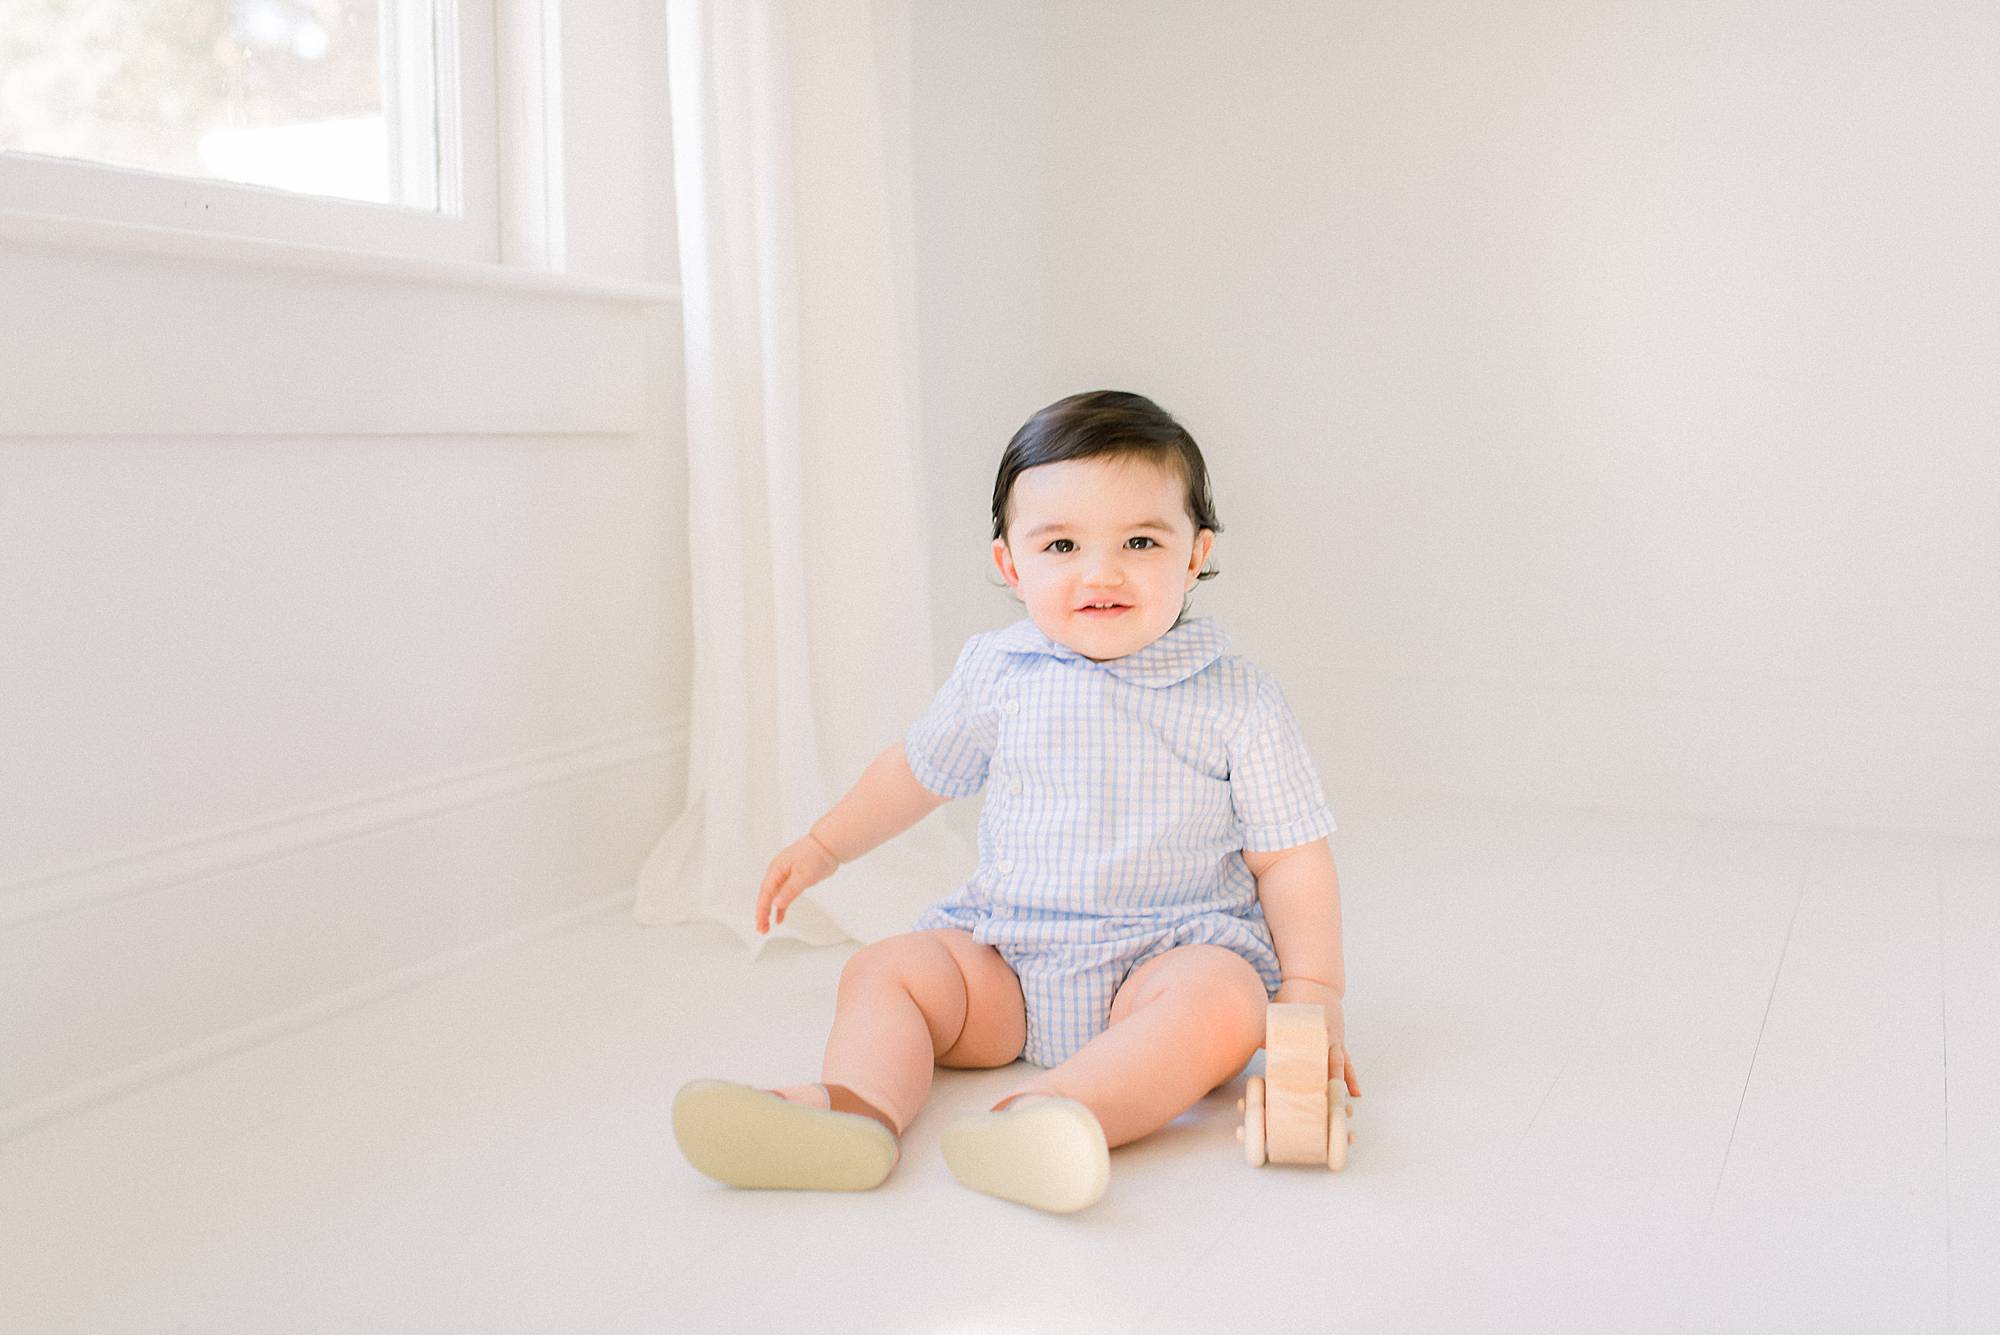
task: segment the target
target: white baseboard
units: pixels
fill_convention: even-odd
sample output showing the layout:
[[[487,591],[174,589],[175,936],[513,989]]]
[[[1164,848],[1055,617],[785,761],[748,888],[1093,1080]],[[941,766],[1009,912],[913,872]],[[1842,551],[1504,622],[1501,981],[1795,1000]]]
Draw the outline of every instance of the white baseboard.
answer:
[[[317,998],[274,1015],[199,1040],[0,1111],[0,1142],[34,1127],[239,1050],[286,1035],[342,1013],[414,987],[486,955],[631,905],[631,889],[622,887],[581,906],[484,939],[466,947],[424,959],[333,994]]]
[[[487,949],[600,912],[623,894],[678,801],[687,744],[684,722],[633,729],[480,767],[290,811],[17,882],[0,893],[0,1136],[416,983]]]
[[[685,746],[685,724],[646,725],[519,754],[491,762],[277,811],[250,821],[205,830],[96,859],[49,869],[0,884],[0,933],[25,924],[274,860],[478,804],[489,799],[656,757]]]

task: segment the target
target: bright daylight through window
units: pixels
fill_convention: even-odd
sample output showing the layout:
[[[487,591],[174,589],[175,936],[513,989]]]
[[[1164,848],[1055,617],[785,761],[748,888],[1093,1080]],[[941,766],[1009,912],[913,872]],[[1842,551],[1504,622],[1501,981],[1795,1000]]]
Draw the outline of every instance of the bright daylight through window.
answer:
[[[0,0],[0,149],[431,211],[441,207],[438,54],[451,46],[438,40],[439,0]]]

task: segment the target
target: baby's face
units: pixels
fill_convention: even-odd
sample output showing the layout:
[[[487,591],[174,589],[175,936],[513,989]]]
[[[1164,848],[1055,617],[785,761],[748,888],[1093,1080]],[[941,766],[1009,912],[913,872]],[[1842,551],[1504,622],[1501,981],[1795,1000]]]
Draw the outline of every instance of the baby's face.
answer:
[[[1035,625],[1052,640],[1096,661],[1118,658],[1146,647],[1172,627],[1214,543],[1212,531],[1195,529],[1186,509],[1183,484],[1176,474],[1140,459],[1096,457],[1041,465],[1024,470],[1013,483],[1007,532],[993,544],[994,561],[1009,584],[1019,592]]]

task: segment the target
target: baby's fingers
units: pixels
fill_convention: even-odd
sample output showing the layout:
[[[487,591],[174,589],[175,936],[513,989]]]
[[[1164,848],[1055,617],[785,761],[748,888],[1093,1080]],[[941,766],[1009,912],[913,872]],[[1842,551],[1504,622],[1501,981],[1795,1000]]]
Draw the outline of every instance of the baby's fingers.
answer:
[[[1330,1075],[1344,1080],[1348,1093],[1352,1097],[1361,1097],[1361,1092],[1353,1064],[1345,1047],[1330,1049],[1329,1056],[1329,1071]]]
[[[797,872],[792,872],[786,879],[774,899],[775,923],[783,924],[786,908],[808,888],[809,882]]]
[[[787,907],[809,888],[812,881],[795,869],[786,872],[780,882],[771,893],[767,901],[760,902],[759,915],[759,933],[767,932],[771,925],[782,925]]]
[[[774,861],[760,887],[756,911],[757,930],[760,934],[768,931],[770,924],[770,913],[774,901],[792,872],[780,861]]]

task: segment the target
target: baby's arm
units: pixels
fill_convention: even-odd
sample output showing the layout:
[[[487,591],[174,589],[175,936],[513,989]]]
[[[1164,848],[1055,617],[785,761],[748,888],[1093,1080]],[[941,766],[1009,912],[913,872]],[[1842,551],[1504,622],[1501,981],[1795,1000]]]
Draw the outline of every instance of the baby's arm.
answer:
[[[1344,996],[1339,880],[1326,838],[1286,849],[1266,852],[1243,851],[1244,862],[1255,878],[1266,921],[1272,934],[1284,979],[1316,982],[1326,987],[1336,998]]]
[[[879,755],[844,797],[811,828],[810,834],[840,863],[850,862],[916,824],[919,820],[951,799],[926,790],[914,777],[900,740]]]
[[[787,906],[812,885],[826,878],[841,864],[857,858],[910,827],[950,799],[930,792],[915,779],[900,741],[879,754],[850,791],[810,828],[808,834],[779,853],[772,861],[761,886],[757,909],[757,929],[760,934],[769,930],[773,908],[780,924]]]
[[[1338,875],[1326,838],[1286,849],[1266,852],[1243,851],[1244,862],[1256,880],[1258,893],[1278,956],[1283,980],[1274,1002],[1317,1002],[1326,1008],[1330,1049],[1330,1073],[1343,1076],[1352,1095],[1360,1094],[1352,1064],[1345,1051],[1343,999],[1345,987]]]

